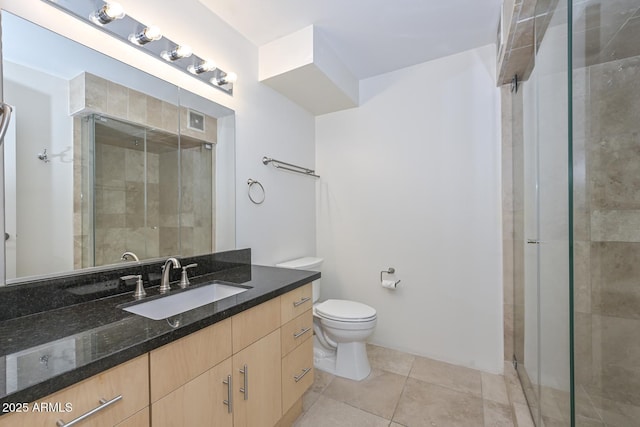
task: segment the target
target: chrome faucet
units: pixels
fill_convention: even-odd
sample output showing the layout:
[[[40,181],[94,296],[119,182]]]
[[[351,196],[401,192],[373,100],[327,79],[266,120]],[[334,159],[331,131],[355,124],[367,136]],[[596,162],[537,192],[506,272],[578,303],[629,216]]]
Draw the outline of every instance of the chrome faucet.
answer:
[[[122,261],[126,261],[130,258],[136,261],[137,262],[139,262],[139,258],[138,257],[135,253],[128,251],[127,251],[122,254],[121,259]]]
[[[162,275],[160,289],[159,288],[160,293],[165,293],[169,291],[170,287],[169,282],[170,272],[172,268],[182,268],[180,263],[175,257],[169,257],[162,268]]]

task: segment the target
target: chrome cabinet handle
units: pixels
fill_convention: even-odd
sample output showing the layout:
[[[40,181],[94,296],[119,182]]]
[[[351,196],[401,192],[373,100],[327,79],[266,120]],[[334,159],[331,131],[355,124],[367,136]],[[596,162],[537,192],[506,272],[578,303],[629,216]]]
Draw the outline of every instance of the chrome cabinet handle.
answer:
[[[300,381],[307,373],[311,371],[311,368],[306,368],[302,370],[302,373],[296,376],[294,376],[294,379],[296,383]]]
[[[244,400],[248,400],[248,366],[245,364],[242,369],[239,369],[240,373],[244,375],[244,387],[240,387],[240,392],[244,394]]]
[[[223,384],[227,384],[228,386],[228,393],[227,400],[223,400],[223,403],[228,406],[228,413],[232,413],[233,400],[232,383],[232,376],[228,375],[226,380],[223,381]]]
[[[11,116],[12,111],[12,107],[4,103],[0,103],[0,106],[2,114],[2,118],[0,122],[0,146],[2,143],[8,127]]]
[[[312,329],[309,327],[307,328],[301,329],[300,332],[298,332],[293,334],[294,338],[295,339],[296,339],[302,336],[306,333],[310,331]]]
[[[300,301],[293,302],[293,306],[296,307],[297,307],[303,304],[311,299],[310,297],[304,297],[299,300]]]
[[[119,401],[122,399],[122,395],[119,395],[114,398],[108,401],[102,397],[99,401],[101,405],[97,407],[67,423],[60,419],[55,423],[59,427],[69,427],[81,422],[98,412]]]

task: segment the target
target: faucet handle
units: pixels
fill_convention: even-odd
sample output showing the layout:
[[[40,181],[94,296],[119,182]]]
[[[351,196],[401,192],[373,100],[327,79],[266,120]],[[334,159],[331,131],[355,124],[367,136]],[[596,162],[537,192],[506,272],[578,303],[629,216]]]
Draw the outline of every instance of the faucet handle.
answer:
[[[184,289],[185,288],[190,284],[188,276],[187,270],[191,268],[197,267],[198,263],[193,263],[186,266],[182,267],[182,271],[181,280],[179,286]]]
[[[140,299],[147,295],[144,289],[144,283],[143,285],[142,275],[126,275],[128,276],[123,276],[119,278],[124,281],[125,281],[133,279],[137,279],[136,285],[136,289],[134,293],[134,298],[136,299]]]

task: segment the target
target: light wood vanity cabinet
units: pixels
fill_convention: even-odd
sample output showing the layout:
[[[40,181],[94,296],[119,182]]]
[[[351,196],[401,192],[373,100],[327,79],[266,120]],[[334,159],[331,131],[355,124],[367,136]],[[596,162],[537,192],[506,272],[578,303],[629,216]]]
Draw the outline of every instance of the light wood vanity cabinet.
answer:
[[[164,426],[170,426],[233,427],[233,413],[229,411],[229,407],[223,403],[228,397],[229,384],[223,383],[230,377],[232,370],[231,358],[230,357],[152,404],[152,423],[153,427]]]
[[[102,408],[91,415],[84,421],[77,424],[95,427],[109,427],[116,426],[129,427],[148,426],[149,382],[148,356],[145,354],[53,394],[29,404],[30,412],[9,414],[0,417],[0,427],[16,427],[55,426],[58,420],[68,424],[73,420],[97,408]],[[33,412],[34,404],[40,405],[45,402],[51,404],[59,403],[63,409],[68,402],[72,407],[72,411],[66,413],[48,412]],[[108,405],[100,401],[108,402],[117,398],[122,397]]]
[[[303,343],[305,340],[313,335],[313,318],[311,309],[304,312],[304,313],[288,322],[282,326],[281,345],[281,351],[283,357]]]
[[[278,329],[247,347],[233,356],[234,380],[234,427],[273,427],[282,416],[281,401],[281,380],[280,329]]]
[[[199,376],[232,355],[231,338],[231,319],[224,320],[171,343],[149,352],[149,363],[151,394],[151,403],[157,402],[161,398]]]
[[[301,412],[301,398],[305,391],[312,385],[314,377],[313,356],[313,338],[312,293],[311,283],[281,296],[281,313],[283,321],[281,340],[281,346],[282,358],[281,362],[282,382],[282,413],[291,415],[285,418],[295,419],[295,414]]]
[[[233,417],[224,401],[228,399],[230,385],[223,382],[232,375],[231,356],[232,352],[231,341],[231,319],[227,319],[150,352],[151,418],[153,427],[172,426],[200,426],[233,427]]]
[[[312,308],[312,284],[307,284],[291,291],[281,296],[281,319],[283,325],[295,318]]]
[[[60,418],[66,423],[99,406],[99,399],[111,400],[121,395],[121,399],[95,413],[78,425],[132,427],[194,426],[237,427],[288,427],[302,410],[301,396],[313,382],[313,353],[311,301],[311,285],[306,285],[180,339],[40,400],[40,402],[70,402],[73,406],[73,412],[63,414],[50,412],[9,414],[0,417],[0,427],[15,427],[54,426]]]

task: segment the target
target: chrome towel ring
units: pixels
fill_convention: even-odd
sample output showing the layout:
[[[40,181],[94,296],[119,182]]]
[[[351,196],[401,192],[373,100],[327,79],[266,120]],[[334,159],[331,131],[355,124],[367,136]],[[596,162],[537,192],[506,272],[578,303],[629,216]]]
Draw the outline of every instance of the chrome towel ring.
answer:
[[[251,178],[247,180],[248,190],[248,196],[251,202],[258,205],[263,203],[266,197],[266,193],[264,187],[259,181],[251,179]],[[256,195],[255,192],[252,196],[252,188],[254,185],[258,186],[262,194],[260,197],[259,192]]]

